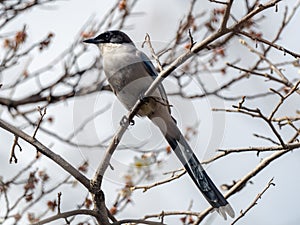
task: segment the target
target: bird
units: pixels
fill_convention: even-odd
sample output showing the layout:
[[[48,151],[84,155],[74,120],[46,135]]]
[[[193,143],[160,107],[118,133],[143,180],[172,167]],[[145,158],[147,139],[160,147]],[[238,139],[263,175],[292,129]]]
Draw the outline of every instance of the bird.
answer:
[[[102,56],[103,69],[110,87],[121,103],[129,110],[132,108],[139,99],[143,102],[137,113],[139,117],[147,117],[158,127],[191,178],[211,206],[226,220],[228,215],[233,218],[235,215],[234,210],[215,185],[206,172],[178,127],[174,118],[172,117],[169,103],[166,92],[162,84],[149,96],[146,97],[142,96],[158,75],[158,73],[148,56],[137,48],[128,35],[119,30],[110,30],[102,33],[94,38],[83,40],[84,43],[93,44],[98,47]]]

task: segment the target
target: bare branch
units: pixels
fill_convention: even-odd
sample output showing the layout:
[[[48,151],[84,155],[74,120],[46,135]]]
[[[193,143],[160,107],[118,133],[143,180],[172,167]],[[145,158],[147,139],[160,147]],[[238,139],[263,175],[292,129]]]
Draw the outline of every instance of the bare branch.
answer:
[[[235,149],[219,150],[218,150],[220,153],[210,159],[201,162],[204,164],[208,164],[214,161],[227,155],[235,153],[250,152],[255,152],[258,154],[261,152],[267,152],[287,150],[291,150],[295,149],[300,148],[300,143],[289,143],[291,144],[286,144],[284,147],[282,146],[261,147],[240,148]]]
[[[34,138],[23,132],[12,125],[0,119],[0,127],[4,129],[18,137],[22,139],[33,146],[40,152],[55,162],[65,170],[69,173],[82,184],[89,190],[91,190],[90,187],[90,183],[89,179],[88,179],[75,168],[60,156],[60,155],[56,154],[44,145]]]
[[[142,219],[126,219],[122,220],[112,223],[112,225],[119,225],[127,223],[130,224],[128,223],[132,224],[131,223],[137,224],[141,224],[156,225],[164,225],[164,223],[159,222],[149,221]]]
[[[293,94],[294,92],[298,91],[298,87],[300,84],[300,80],[298,80],[298,81],[294,86],[294,87],[290,89],[288,93],[284,96],[280,95],[280,97],[281,97],[279,102],[274,109],[270,115],[268,119],[269,121],[273,121],[272,120],[278,110],[287,98]]]
[[[60,214],[61,212],[61,199],[62,193],[60,192],[57,194],[58,198],[57,209],[57,213]]]
[[[190,28],[188,33],[189,35],[190,43],[189,50],[191,50],[197,42],[195,42],[191,32],[191,30]]]
[[[273,177],[268,183],[266,187],[264,188],[262,192],[260,192],[250,205],[243,211],[243,210],[240,211],[240,215],[231,223],[231,225],[235,224],[237,222],[243,217],[256,205],[257,205],[258,200],[260,200],[264,194],[271,186],[275,186],[275,184],[273,182]]]
[[[198,216],[199,214],[198,212],[186,211],[162,211],[161,213],[145,215],[144,219],[153,218],[159,218],[165,216],[182,215]]]
[[[94,210],[82,209],[77,209],[79,210],[75,210],[61,213],[43,220],[40,221],[32,224],[30,225],[41,225],[49,223],[60,219],[64,219],[70,217],[78,215],[89,215],[94,217],[98,217],[99,216]]]
[[[185,174],[187,172],[184,170],[179,173],[175,175],[172,175],[171,177],[161,181],[157,182],[154,183],[149,185],[143,186],[135,186],[131,187],[131,189],[132,191],[140,189],[143,189],[143,192],[145,192],[150,189],[157,186],[170,182],[179,178]]]
[[[272,162],[279,158],[283,155],[291,151],[291,149],[285,149],[287,150],[282,150],[275,152],[269,156],[265,158],[251,171],[243,177],[243,178],[236,182],[236,184],[232,187],[230,189],[225,195],[226,199],[227,198],[240,191],[241,191],[241,187],[245,187],[247,182],[249,182],[249,180],[260,172],[264,169]],[[195,221],[194,225],[199,224],[213,209],[214,208],[210,207],[205,210],[201,212],[198,216],[197,220]]]
[[[256,41],[261,42],[270,46],[278,50],[283,52],[284,54],[288,54],[296,58],[296,59],[300,58],[300,54],[299,54],[288,49],[284,47],[269,41],[263,38],[256,36],[252,34],[250,34],[244,31],[239,31],[239,34],[243,34],[242,35],[252,39],[252,40]]]
[[[269,64],[270,68],[272,71],[274,70],[282,80],[284,84],[288,85],[286,86],[291,86],[291,84],[285,76],[269,59],[259,52],[253,48],[244,40],[240,40],[240,43],[247,47],[249,50],[250,51],[256,54],[263,60]]]
[[[230,13],[233,2],[233,0],[228,0],[226,4],[226,7],[224,15],[221,23],[220,30],[225,30],[227,27],[228,20],[230,16]]]
[[[10,156],[9,163],[12,163],[14,160],[14,163],[17,163],[18,160],[15,154],[15,148],[18,147],[21,152],[22,150],[22,149],[19,143],[18,142],[18,136],[15,135],[14,141],[10,152]]]
[[[151,54],[158,66],[159,71],[162,71],[163,69],[158,56],[155,52],[150,39],[150,35],[147,33],[145,37],[145,39],[143,43],[142,44],[142,49],[144,46],[144,44],[147,44],[151,52]]]
[[[38,111],[40,115],[40,117],[38,121],[35,129],[33,134],[33,138],[35,139],[37,132],[40,127],[41,123],[42,122],[44,117],[46,114],[46,109],[45,107],[43,111],[40,107],[38,107]]]

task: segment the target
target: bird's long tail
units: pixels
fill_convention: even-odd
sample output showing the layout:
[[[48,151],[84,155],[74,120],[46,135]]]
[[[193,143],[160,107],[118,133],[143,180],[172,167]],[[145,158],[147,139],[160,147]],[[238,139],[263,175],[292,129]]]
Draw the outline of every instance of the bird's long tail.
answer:
[[[189,145],[181,132],[174,121],[169,121],[167,126],[162,127],[156,123],[164,135],[166,139],[177,156],[196,185],[213,208],[214,207],[219,214],[223,216],[226,221],[228,215],[233,218],[234,216],[234,211],[230,205],[217,188],[205,171]]]

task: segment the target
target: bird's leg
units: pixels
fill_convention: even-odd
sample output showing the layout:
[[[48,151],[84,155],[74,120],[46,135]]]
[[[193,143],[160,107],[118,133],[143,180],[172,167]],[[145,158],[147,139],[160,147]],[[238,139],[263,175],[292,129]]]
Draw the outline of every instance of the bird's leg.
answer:
[[[170,103],[164,101],[160,98],[152,96],[148,96],[146,97],[145,98],[144,93],[141,93],[139,97],[139,100],[144,104],[146,104],[150,102],[150,100],[152,100],[158,103],[168,107],[173,107],[173,106],[169,104]]]
[[[151,97],[145,97],[144,93],[141,93],[139,96],[139,100],[144,104],[149,102]]]

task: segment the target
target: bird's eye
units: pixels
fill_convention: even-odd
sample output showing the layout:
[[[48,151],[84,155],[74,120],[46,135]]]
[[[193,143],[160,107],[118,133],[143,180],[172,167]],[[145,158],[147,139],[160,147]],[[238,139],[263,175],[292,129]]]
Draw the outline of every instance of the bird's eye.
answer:
[[[107,33],[106,33],[104,38],[107,40],[109,39],[110,35]]]

